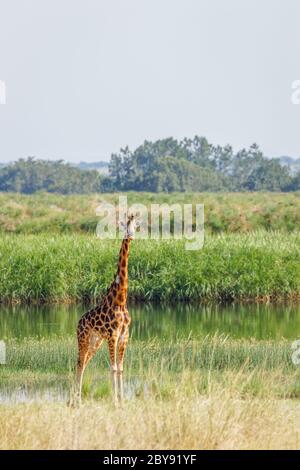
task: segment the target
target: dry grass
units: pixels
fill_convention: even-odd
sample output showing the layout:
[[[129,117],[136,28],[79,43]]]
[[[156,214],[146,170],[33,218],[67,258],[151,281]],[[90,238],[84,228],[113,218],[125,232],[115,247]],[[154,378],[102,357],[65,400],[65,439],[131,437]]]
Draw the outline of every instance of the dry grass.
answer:
[[[186,397],[179,389],[171,400],[133,400],[124,404],[122,408],[117,408],[107,401],[87,403],[76,409],[71,409],[64,405],[35,404],[4,406],[0,407],[0,449],[182,449],[300,449],[300,403],[291,401],[252,399],[243,400],[224,389],[218,389],[206,396]]]

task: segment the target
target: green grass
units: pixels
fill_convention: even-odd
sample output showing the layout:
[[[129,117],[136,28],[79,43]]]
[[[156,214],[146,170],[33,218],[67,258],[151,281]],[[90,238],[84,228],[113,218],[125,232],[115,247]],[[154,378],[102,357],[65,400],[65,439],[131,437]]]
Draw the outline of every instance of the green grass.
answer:
[[[207,237],[203,249],[196,251],[185,251],[184,241],[132,241],[129,266],[129,295],[132,299],[145,300],[213,300],[220,301],[243,300],[273,300],[298,298],[300,293],[300,240],[299,233],[288,234],[262,231],[249,234],[232,234]],[[93,236],[81,235],[8,235],[0,237],[0,298],[2,302],[72,302],[81,300],[100,299],[107,287],[111,282],[116,269],[120,241],[100,240]]]
[[[178,193],[166,194],[140,193],[128,192],[127,196],[129,205],[137,202],[142,203],[149,207],[151,203],[203,203],[205,207],[205,223],[206,231],[210,233],[231,232],[247,232],[260,229],[271,230],[281,230],[289,232],[300,229],[300,193]],[[119,194],[102,194],[66,196],[46,193],[40,193],[33,195],[23,195],[15,193],[0,193],[0,233],[20,233],[24,234],[33,233],[94,233],[98,219],[96,215],[96,207],[103,201],[117,204]]]
[[[196,390],[200,395],[207,392],[212,383],[225,387],[234,386],[236,392],[243,396],[247,395],[288,398],[300,397],[300,368],[292,364],[291,356],[292,352],[290,341],[274,341],[236,340],[220,335],[190,338],[179,338],[166,342],[162,339],[153,338],[148,341],[131,341],[126,352],[126,367],[125,376],[131,387],[133,396],[148,396],[171,397],[181,382],[189,394]],[[7,341],[7,365],[0,368],[1,389],[11,390],[21,385],[34,389],[47,386],[57,387],[59,384],[68,389],[72,386],[77,354],[75,337],[53,338],[38,340],[34,339],[12,340]],[[107,345],[105,345],[97,354],[86,370],[84,385],[84,395],[93,398],[111,396]]]

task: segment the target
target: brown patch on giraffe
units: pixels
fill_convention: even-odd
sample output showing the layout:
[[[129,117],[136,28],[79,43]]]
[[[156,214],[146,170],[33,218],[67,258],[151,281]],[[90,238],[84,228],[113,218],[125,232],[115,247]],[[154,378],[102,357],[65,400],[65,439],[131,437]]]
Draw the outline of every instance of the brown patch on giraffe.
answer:
[[[124,322],[127,326],[130,322],[131,320],[131,319],[129,315],[128,316],[128,312],[126,313],[124,313],[124,318],[123,316]]]
[[[107,331],[110,337],[111,336],[113,335],[113,330],[110,326],[108,329],[107,327]]]
[[[109,312],[106,316],[106,317],[105,321],[109,323],[111,322],[114,317],[114,316],[113,312]]]

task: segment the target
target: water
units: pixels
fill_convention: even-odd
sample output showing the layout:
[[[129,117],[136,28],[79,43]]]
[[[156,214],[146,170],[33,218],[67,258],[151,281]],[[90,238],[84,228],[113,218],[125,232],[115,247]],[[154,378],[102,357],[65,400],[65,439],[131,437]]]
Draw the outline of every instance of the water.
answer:
[[[131,337],[137,340],[156,337],[167,341],[177,337],[200,336],[217,333],[228,335],[234,338],[250,338],[279,340],[283,338],[291,340],[300,338],[300,304],[285,304],[267,305],[263,304],[199,305],[191,304],[161,305],[145,304],[143,305],[131,305],[129,308],[132,318]],[[37,306],[0,306],[0,340],[8,340],[14,338],[22,339],[26,337],[43,338],[53,335],[57,336],[75,335],[78,318],[90,307],[81,305],[41,305]],[[23,383],[23,380],[5,381],[5,373],[0,382],[0,403],[41,402],[67,402],[69,395],[69,386],[65,378],[50,384],[45,379],[41,379],[40,383]],[[125,396],[129,399],[137,395],[142,387],[144,395],[148,385],[140,382],[140,377],[125,377],[124,390]],[[94,380],[100,383],[107,381],[108,369],[102,370],[103,375]]]
[[[213,334],[217,332],[236,338],[279,339],[297,339],[300,335],[300,304],[282,304],[268,305],[262,304],[200,305],[182,304],[172,306],[147,304],[139,305],[131,305],[129,308],[132,319],[131,336],[136,339],[145,339],[154,337],[170,339],[180,336]],[[89,307],[81,305],[42,305],[37,306],[0,306],[0,339],[31,337],[39,338],[54,335],[75,335],[76,327],[78,319]]]

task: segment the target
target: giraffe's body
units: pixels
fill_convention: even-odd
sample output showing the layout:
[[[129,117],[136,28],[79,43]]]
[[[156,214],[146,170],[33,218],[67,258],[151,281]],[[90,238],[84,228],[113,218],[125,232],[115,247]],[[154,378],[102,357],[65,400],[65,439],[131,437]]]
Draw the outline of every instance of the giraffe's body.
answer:
[[[133,238],[135,228],[135,224],[133,216],[131,216],[126,227],[126,232],[121,246],[117,271],[115,277],[104,298],[101,303],[84,314],[79,321],[77,329],[78,345],[78,356],[77,375],[79,387],[79,395],[81,395],[82,381],[84,370],[88,363],[101,346],[105,339],[108,343],[111,370],[114,372],[123,372],[123,361],[129,335],[129,326],[131,320],[126,306],[128,283],[128,260],[130,243]]]

